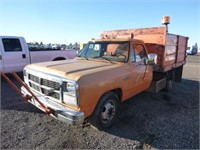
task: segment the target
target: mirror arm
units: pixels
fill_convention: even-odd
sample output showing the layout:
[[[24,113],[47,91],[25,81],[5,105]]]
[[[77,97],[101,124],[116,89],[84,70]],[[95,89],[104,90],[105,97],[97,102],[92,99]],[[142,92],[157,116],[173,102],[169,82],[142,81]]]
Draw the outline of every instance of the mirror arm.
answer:
[[[148,65],[148,58],[144,58],[143,60],[145,65]]]

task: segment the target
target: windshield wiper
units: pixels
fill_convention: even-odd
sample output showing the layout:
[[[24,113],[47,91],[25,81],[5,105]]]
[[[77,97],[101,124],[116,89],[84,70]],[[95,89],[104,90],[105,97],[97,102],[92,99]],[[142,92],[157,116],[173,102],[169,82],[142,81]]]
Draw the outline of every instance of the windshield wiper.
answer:
[[[103,60],[106,60],[108,62],[113,63],[113,62],[106,58],[101,56],[95,56],[97,57],[91,57],[95,59],[99,59],[99,58]]]

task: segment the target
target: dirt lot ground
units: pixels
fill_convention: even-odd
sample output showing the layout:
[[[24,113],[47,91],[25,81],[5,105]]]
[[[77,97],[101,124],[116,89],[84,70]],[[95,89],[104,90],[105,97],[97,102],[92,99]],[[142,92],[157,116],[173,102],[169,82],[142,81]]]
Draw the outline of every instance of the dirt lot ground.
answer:
[[[20,96],[2,79],[1,84],[1,149],[69,149],[95,149],[99,148],[106,149],[147,149],[151,148],[162,149],[199,149],[199,104],[200,56],[188,56],[187,63],[184,68],[183,78],[182,83],[176,83],[174,87],[174,91],[170,93],[162,92],[155,94],[144,92],[132,98],[128,102],[123,103],[116,123],[112,128],[105,132],[99,131],[89,126],[84,127],[80,126],[71,126],[56,120],[48,116],[30,104],[24,102]]]

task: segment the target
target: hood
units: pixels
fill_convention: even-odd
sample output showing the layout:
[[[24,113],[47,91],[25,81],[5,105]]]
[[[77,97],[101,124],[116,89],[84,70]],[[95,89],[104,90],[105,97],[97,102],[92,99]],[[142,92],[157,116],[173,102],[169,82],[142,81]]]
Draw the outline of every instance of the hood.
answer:
[[[71,59],[73,60],[68,60],[49,62],[39,63],[28,65],[26,68],[30,69],[35,70],[46,73],[64,77],[74,80],[77,80],[82,76],[89,74],[107,70],[118,67],[120,65],[111,63],[98,61],[85,60]]]

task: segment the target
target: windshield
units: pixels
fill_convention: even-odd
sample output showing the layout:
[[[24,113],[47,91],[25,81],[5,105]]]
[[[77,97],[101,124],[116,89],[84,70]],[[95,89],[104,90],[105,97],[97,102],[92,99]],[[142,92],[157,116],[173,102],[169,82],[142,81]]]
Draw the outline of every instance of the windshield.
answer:
[[[89,42],[83,49],[79,54],[78,57],[84,57],[86,59],[94,58],[95,59],[103,59],[107,61],[126,62],[128,61],[128,58],[129,46],[128,42],[108,42],[94,42],[96,43]]]

